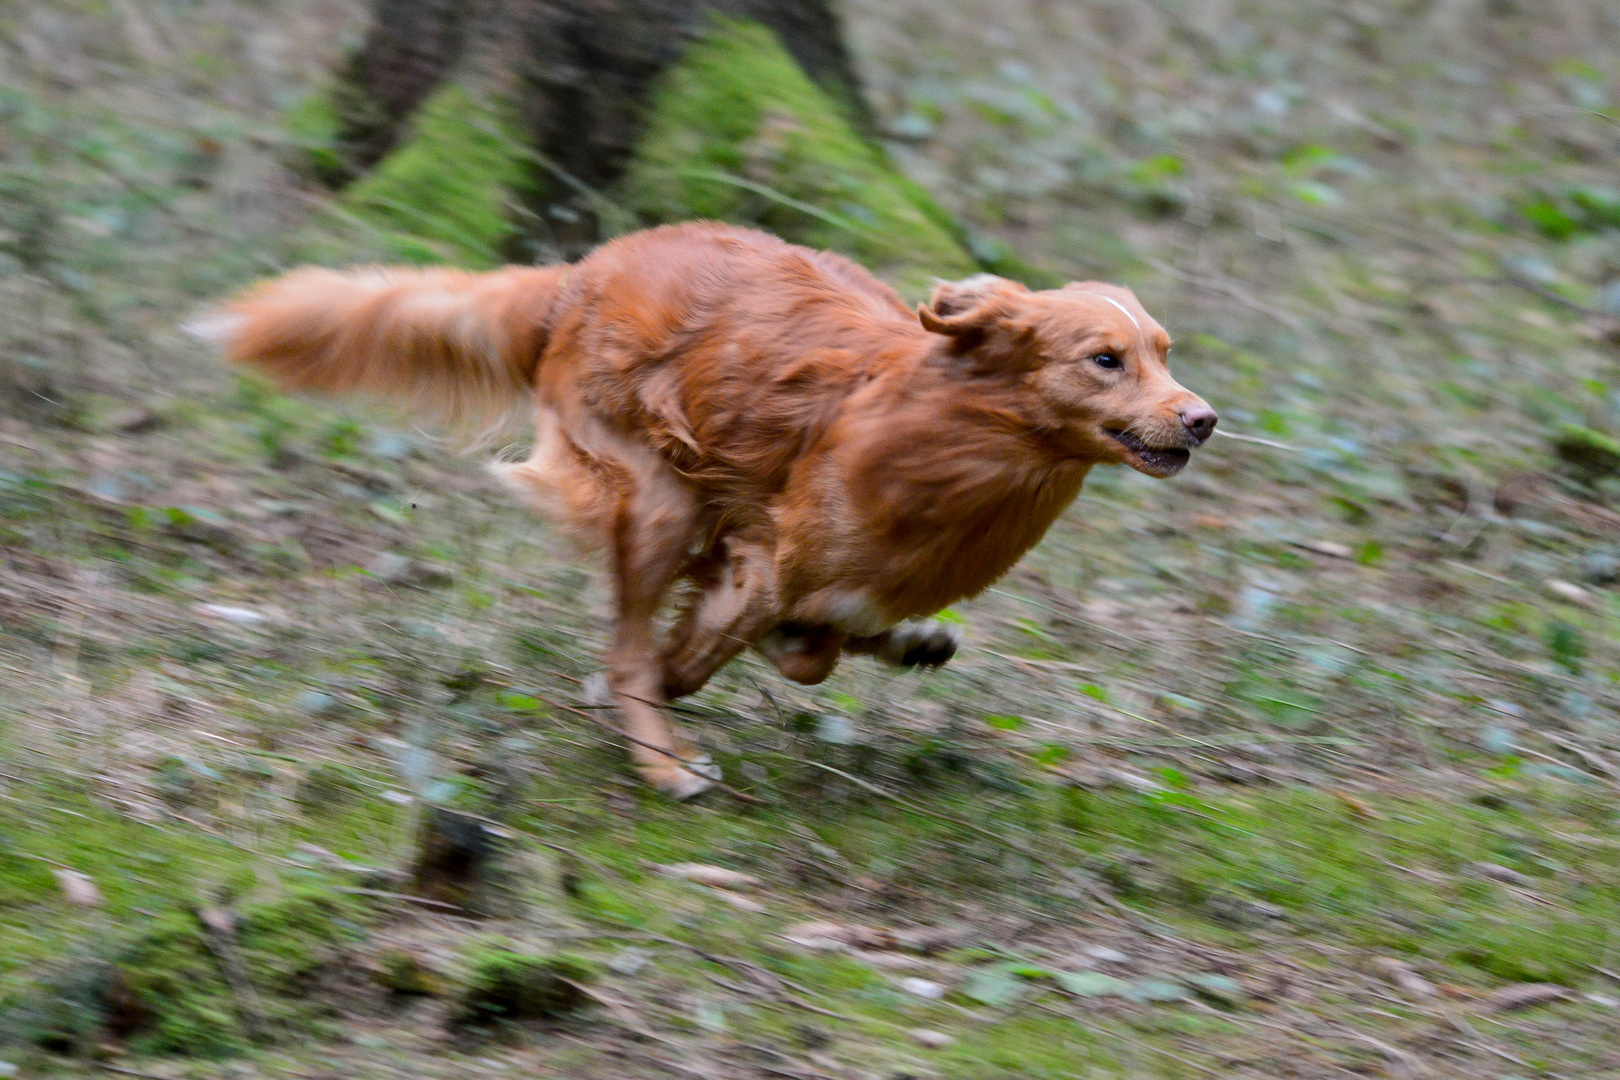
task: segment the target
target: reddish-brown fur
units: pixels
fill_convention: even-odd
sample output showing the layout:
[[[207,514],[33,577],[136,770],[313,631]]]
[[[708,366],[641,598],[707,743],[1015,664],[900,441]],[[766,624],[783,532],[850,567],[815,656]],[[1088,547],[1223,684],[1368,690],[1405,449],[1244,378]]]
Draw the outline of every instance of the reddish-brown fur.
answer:
[[[537,446],[528,461],[496,467],[505,480],[583,539],[606,548],[616,583],[617,628],[608,661],[609,684],[644,776],[670,793],[688,795],[706,784],[687,764],[696,754],[669,726],[658,706],[702,686],[722,664],[752,645],[795,680],[819,682],[845,651],[942,662],[955,641],[902,623],[984,590],[1040,539],[1098,463],[1127,463],[1156,476],[1174,473],[1215,425],[1209,406],[1174,382],[1164,362],[1170,339],[1127,289],[1087,282],[1038,293],[989,275],[940,285],[929,304],[909,310],[893,290],[850,261],[737,227],[699,223],[648,230],[608,243],[577,264],[473,274],[450,270],[299,270],[253,289],[201,329],[223,342],[233,360],[259,368],[285,388],[402,396],[451,420],[536,408]],[[660,644],[654,617],[680,582],[692,585],[673,629]]]

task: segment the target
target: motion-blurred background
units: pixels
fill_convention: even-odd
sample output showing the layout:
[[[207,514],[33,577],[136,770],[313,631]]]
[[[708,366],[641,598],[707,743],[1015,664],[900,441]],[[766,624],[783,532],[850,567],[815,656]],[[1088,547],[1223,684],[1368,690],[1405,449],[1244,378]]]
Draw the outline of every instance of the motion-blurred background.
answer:
[[[1597,0],[997,0],[931,0],[8,0],[0,15],[0,1071],[187,1076],[945,1076],[1599,1076],[1618,1068],[1620,775],[1620,9]],[[854,255],[916,299],[934,279],[988,270],[1039,285],[1085,277],[1128,283],[1174,335],[1177,376],[1221,411],[1223,433],[1172,483],[1103,470],[1043,545],[994,590],[957,611],[970,645],[939,675],[897,678],[851,662],[820,688],[787,686],[752,661],[737,662],[685,711],[743,796],[674,808],[637,788],[576,694],[602,643],[606,592],[564,542],[497,492],[472,456],[398,415],[283,398],[232,374],[176,327],[217,297],[296,263],[557,261],[634,227],[692,217],[724,217]],[[687,861],[753,874],[743,893],[648,870]],[[432,848],[455,823],[476,833],[445,892]]]

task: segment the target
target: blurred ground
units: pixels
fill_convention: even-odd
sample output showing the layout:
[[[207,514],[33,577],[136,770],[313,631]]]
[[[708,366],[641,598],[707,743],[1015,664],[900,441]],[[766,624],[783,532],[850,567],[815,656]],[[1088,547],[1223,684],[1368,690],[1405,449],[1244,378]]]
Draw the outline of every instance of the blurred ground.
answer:
[[[0,6],[0,989],[10,1003],[0,1057],[36,1075],[124,1069],[157,1076],[1167,1076],[1602,1076],[1618,1071],[1620,651],[1620,190],[1620,19],[1601,3],[1444,0],[1428,4],[850,2],[850,32],[898,162],[986,238],[1053,272],[1128,282],[1175,335],[1177,375],[1219,408],[1224,432],[1177,481],[1101,473],[1044,544],[994,591],[958,610],[971,645],[940,675],[893,677],[854,662],[812,690],[740,661],[692,703],[688,720],[752,802],[669,807],[631,784],[611,743],[574,702],[603,639],[601,584],[548,529],[507,503],[468,456],[395,416],[286,400],[234,379],[174,328],[209,299],[303,257],[361,261],[377,249],[297,172],[283,120],[361,28],[358,3],[74,0]],[[341,863],[403,867],[424,802],[500,818],[529,869],[514,901],[476,924],[414,901]],[[533,953],[565,948],[596,964],[592,1004],[569,1019],[467,1034],[449,1005],[494,939]],[[222,961],[177,968],[149,928],[193,923],[196,904],[244,911],[243,949],[268,1016],[260,1033]],[[73,980],[111,959],[185,1006],[118,1030]],[[808,918],[887,929],[951,928],[926,956],[889,937],[806,948],[778,935]],[[647,868],[689,860],[760,877],[743,902]],[[399,996],[371,977],[402,949],[433,971],[437,994]],[[292,950],[263,912],[309,894],[333,902]],[[64,872],[88,874],[101,904],[73,905]]]

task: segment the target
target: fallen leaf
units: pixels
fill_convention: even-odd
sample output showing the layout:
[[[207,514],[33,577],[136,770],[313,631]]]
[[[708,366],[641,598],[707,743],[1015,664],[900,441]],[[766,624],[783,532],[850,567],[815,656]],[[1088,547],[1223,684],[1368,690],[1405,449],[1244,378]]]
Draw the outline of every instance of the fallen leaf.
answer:
[[[1342,543],[1331,541],[1304,541],[1297,545],[1303,549],[1334,558],[1349,560],[1353,558],[1354,552],[1351,547]]]
[[[1334,797],[1340,801],[1344,806],[1357,816],[1369,820],[1375,820],[1380,819],[1384,816],[1363,800],[1357,797],[1341,791],[1333,791]]]
[[[1433,998],[1438,992],[1435,986],[1419,974],[1409,965],[1393,957],[1380,957],[1373,962],[1376,970],[1398,988],[1414,997],[1425,998]]]
[[[615,974],[626,976],[633,976],[639,973],[651,959],[651,951],[644,949],[631,947],[621,950],[609,963],[607,968]]]
[[[129,434],[137,434],[149,431],[158,425],[160,418],[151,410],[139,405],[132,405],[112,411],[105,417],[103,426],[108,430]]]
[[[1122,768],[1113,768],[1106,771],[1115,782],[1144,794],[1154,794],[1162,792],[1166,789],[1160,784],[1148,778]]]
[[[77,906],[90,908],[99,907],[103,904],[103,897],[95,883],[88,875],[70,869],[58,868],[52,871],[64,895],[68,902]]]
[[[916,977],[906,977],[897,981],[900,988],[911,994],[931,1000],[936,1000],[943,997],[945,992],[945,987],[940,983]]]
[[[765,905],[751,898],[719,888],[713,889],[713,895],[724,902],[740,910],[756,914],[765,912],[767,909]]]
[[[894,935],[886,931],[858,925],[818,920],[797,924],[789,928],[781,934],[785,940],[800,947],[817,951],[831,951],[848,947],[884,951],[893,951],[897,944]]]
[[[234,933],[236,922],[235,914],[227,909],[214,906],[202,906],[197,911],[197,916],[200,922],[208,929],[223,935],[229,935]]]
[[[1586,589],[1573,583],[1554,579],[1548,579],[1542,583],[1546,591],[1561,600],[1583,606],[1592,606],[1596,603],[1593,594]]]
[[[782,933],[782,938],[791,944],[813,951],[836,951],[849,947],[848,928],[842,924],[824,921],[812,921],[794,925]]]
[[[911,927],[894,930],[890,935],[898,949],[923,955],[929,955],[961,946],[968,937],[968,930],[964,927],[944,926],[940,927]]]
[[[700,1027],[711,1034],[719,1035],[726,1032],[728,1027],[723,1006],[712,1000],[704,999],[698,1002],[694,1010],[694,1018]]]
[[[933,970],[932,964],[927,960],[917,956],[888,951],[859,949],[851,947],[847,951],[852,958],[868,965],[882,970],[897,971],[912,970],[929,971]]]
[[[1488,995],[1481,1004],[1490,1012],[1506,1012],[1566,1000],[1572,996],[1570,989],[1561,985],[1549,983],[1522,983],[1504,987]]]
[[[737,891],[750,891],[760,888],[763,883],[758,877],[720,867],[695,863],[681,863],[655,866],[658,872],[670,877],[676,878],[717,889]]]
[[[1487,862],[1477,862],[1471,865],[1475,872],[1488,879],[1507,884],[1525,887],[1532,885],[1533,881],[1528,876],[1503,865]]]
[[[209,603],[197,604],[197,610],[204,615],[240,625],[254,625],[266,621],[266,616],[259,611],[237,606]]]
[[[915,1028],[908,1032],[911,1039],[923,1047],[930,1049],[940,1049],[954,1042],[951,1036],[935,1030],[923,1028]]]

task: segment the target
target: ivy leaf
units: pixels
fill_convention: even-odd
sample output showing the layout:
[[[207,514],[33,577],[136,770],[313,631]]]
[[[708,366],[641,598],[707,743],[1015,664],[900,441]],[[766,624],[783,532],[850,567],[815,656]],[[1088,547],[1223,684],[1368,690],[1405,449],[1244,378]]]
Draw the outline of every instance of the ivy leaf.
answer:
[[[1020,998],[1025,993],[1025,983],[1007,966],[995,966],[975,970],[969,977],[963,988],[963,994],[981,1004],[994,1007],[1010,1004]]]
[[[1078,972],[1060,972],[1055,975],[1055,982],[1067,993],[1081,997],[1122,996],[1129,985],[1125,981],[1103,973],[1092,971],[1080,971]]]
[[[1166,980],[1146,979],[1128,984],[1123,995],[1128,1000],[1136,1002],[1171,1002],[1189,1000],[1192,996],[1191,990],[1179,983]]]

